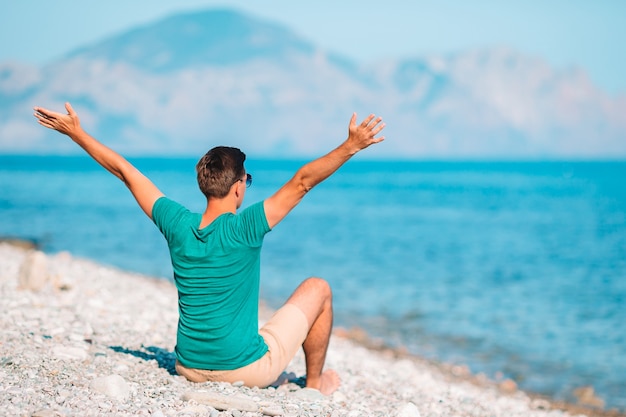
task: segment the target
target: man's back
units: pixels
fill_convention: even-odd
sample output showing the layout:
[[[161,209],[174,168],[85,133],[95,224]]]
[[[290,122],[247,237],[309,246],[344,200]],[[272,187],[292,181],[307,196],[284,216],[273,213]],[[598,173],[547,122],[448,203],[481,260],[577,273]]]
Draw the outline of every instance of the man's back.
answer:
[[[184,366],[199,369],[223,370],[240,368],[260,358],[268,349],[258,331],[258,313],[260,266],[260,252],[264,235],[270,230],[266,220],[262,203],[255,204],[237,214],[225,213],[204,228],[198,229],[202,215],[191,212],[176,202],[162,196],[154,205],[152,216],[155,223],[167,239],[171,255],[175,281],[179,294],[179,319],[176,352],[178,359]]]

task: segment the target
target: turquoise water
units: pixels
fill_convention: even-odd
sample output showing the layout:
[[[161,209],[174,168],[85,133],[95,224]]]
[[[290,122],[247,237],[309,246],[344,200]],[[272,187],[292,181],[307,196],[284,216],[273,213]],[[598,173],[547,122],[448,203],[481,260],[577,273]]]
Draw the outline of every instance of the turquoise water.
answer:
[[[262,262],[262,297],[277,307],[306,276],[323,276],[334,288],[336,324],[345,327],[360,326],[391,344],[432,359],[469,365],[472,370],[493,376],[500,372],[518,382],[521,388],[572,401],[574,388],[592,385],[608,406],[626,411],[626,162],[530,162],[526,163],[402,162],[372,162],[353,160],[308,195],[300,206],[266,238]],[[35,239],[49,252],[67,251],[112,265],[169,279],[171,272],[166,245],[153,224],[146,218],[120,182],[86,158],[0,156],[0,235]],[[195,183],[193,159],[139,159],[134,161],[167,195],[200,212],[205,205]],[[268,196],[293,174],[300,161],[251,161],[246,164],[255,181],[248,191],[246,205]]]

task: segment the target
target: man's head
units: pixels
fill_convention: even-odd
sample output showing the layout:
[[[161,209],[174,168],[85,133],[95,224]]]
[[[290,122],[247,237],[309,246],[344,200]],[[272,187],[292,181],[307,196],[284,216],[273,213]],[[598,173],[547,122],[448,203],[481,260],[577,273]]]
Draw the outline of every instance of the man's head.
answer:
[[[245,154],[238,148],[219,146],[208,151],[199,161],[196,166],[197,178],[199,187],[202,192],[207,198],[223,198],[227,196],[233,184],[239,181],[245,174],[244,162],[246,158]]]

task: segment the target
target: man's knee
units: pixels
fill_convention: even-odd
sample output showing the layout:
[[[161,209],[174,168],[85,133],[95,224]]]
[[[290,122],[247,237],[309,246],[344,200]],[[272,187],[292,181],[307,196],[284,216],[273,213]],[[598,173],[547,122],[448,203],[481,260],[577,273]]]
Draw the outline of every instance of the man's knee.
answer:
[[[332,301],[332,291],[329,283],[325,279],[317,277],[310,277],[303,282],[306,286],[308,291],[314,292],[319,298],[325,300]]]
[[[332,294],[330,286],[327,281],[321,278],[314,277],[304,280],[292,295],[286,302],[296,305],[305,315],[311,326],[321,314],[325,312],[332,311]]]

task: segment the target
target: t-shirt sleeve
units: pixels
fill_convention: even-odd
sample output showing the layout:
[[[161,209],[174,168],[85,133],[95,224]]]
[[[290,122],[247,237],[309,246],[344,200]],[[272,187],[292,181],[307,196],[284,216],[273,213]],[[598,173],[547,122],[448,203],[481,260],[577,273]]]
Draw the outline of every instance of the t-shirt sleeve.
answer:
[[[271,229],[267,221],[265,213],[263,201],[254,204],[241,211],[238,217],[240,220],[240,230],[244,231],[244,238],[250,246],[261,246],[264,237]]]
[[[160,197],[153,206],[152,213],[152,218],[155,224],[168,241],[169,241],[176,229],[177,224],[181,221],[188,212],[186,208],[180,204],[166,197]]]

